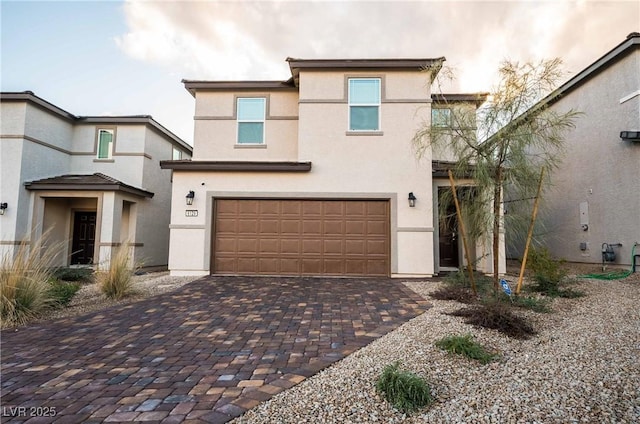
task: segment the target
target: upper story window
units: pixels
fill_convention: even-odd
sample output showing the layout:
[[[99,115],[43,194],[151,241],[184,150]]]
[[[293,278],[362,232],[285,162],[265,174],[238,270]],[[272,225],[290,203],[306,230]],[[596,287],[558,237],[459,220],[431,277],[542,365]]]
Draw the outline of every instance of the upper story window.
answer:
[[[97,159],[111,159],[113,152],[114,130],[108,129],[97,129],[98,132],[97,136],[98,140],[97,147]]]
[[[349,131],[380,131],[381,82],[380,78],[350,78],[348,81],[349,122]]]
[[[237,98],[237,121],[238,123],[237,138],[237,144],[264,144],[264,131],[266,111],[266,98]]]
[[[448,108],[432,108],[431,115],[431,125],[434,127],[449,127],[451,124],[451,110]]]
[[[182,151],[174,147],[173,149],[172,158],[174,160],[181,160],[182,158]]]

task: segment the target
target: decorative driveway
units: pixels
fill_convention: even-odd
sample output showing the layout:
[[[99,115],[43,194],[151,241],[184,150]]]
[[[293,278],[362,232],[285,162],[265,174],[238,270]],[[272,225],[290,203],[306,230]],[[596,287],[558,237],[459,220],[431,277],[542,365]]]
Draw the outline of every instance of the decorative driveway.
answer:
[[[188,284],[175,291],[130,304],[112,307],[85,315],[1,332],[1,422],[58,423],[146,421],[150,422],[226,422],[300,382],[427,310],[428,302],[396,280],[387,279],[266,278],[210,276]]]

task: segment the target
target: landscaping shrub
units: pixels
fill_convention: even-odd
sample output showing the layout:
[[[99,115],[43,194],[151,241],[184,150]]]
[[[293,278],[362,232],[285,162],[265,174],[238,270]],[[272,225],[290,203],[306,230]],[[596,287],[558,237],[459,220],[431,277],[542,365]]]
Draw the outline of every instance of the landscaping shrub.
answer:
[[[470,333],[463,336],[456,335],[447,337],[436,341],[436,346],[451,353],[465,356],[470,359],[477,360],[483,364],[486,364],[497,358],[498,356],[490,353],[480,344],[474,341]]]
[[[554,293],[558,291],[558,287],[561,281],[566,277],[566,273],[562,267],[563,261],[553,259],[547,248],[533,248],[529,250],[527,261],[527,268],[533,273],[533,277],[537,284],[534,288],[534,290],[545,293]]]
[[[107,297],[120,300],[133,292],[133,277],[135,270],[129,264],[130,261],[129,252],[124,242],[122,246],[111,257],[109,271],[99,273],[98,277],[98,282],[100,289]]]
[[[385,399],[401,412],[408,413],[416,411],[425,407],[432,403],[433,399],[430,388],[427,382],[415,374],[408,371],[403,371],[399,369],[399,362],[386,366],[376,383],[377,390],[383,395]]]
[[[60,280],[73,282],[77,281],[85,283],[90,283],[93,279],[93,272],[94,272],[92,268],[79,268],[62,267],[58,268],[54,268],[53,275],[56,279]]]
[[[473,303],[478,300],[470,288],[460,286],[452,285],[444,285],[431,293],[430,296],[435,299],[440,300],[452,300],[467,304]]]
[[[535,312],[542,313],[546,313],[551,312],[549,305],[549,300],[541,298],[525,296],[513,296],[511,301],[514,306],[524,309],[531,310]]]
[[[3,325],[18,325],[23,324],[53,305],[54,301],[51,294],[49,282],[52,278],[51,265],[59,251],[61,244],[55,244],[43,248],[43,241],[46,235],[30,244],[26,242],[21,243],[14,255],[4,254],[0,263],[0,316]]]
[[[57,280],[53,280],[50,284],[50,296],[57,306],[64,306],[68,305],[77,292],[81,287],[80,283],[76,282],[69,282]]]
[[[535,329],[523,318],[515,314],[510,310],[510,306],[498,301],[490,301],[488,302],[460,309],[449,314],[465,318],[465,323],[478,326],[485,328],[494,329],[510,337],[518,339],[527,339],[536,334]]]

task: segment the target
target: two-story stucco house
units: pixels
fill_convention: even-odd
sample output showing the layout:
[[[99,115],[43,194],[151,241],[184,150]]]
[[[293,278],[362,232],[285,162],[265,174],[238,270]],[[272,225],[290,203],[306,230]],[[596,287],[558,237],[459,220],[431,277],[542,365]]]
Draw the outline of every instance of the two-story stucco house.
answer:
[[[183,81],[187,90],[195,97],[194,154],[192,160],[161,161],[162,168],[173,170],[173,188],[169,269],[175,275],[232,274],[358,276],[428,276],[461,264],[463,257],[457,245],[439,246],[438,189],[449,185],[440,163],[434,169],[430,153],[418,160],[411,141],[418,128],[431,121],[431,82],[445,58],[413,59],[304,60],[288,58],[292,78],[286,81]],[[476,265],[480,271],[491,272],[490,248],[478,241]],[[441,263],[443,249],[456,249],[455,256]],[[456,101],[468,101],[475,106],[476,96],[460,96]]]
[[[171,185],[171,172],[159,168],[159,160],[189,158],[192,148],[149,116],[107,117],[78,117],[29,92],[0,94],[0,203],[2,207],[0,218],[0,253],[12,255],[21,242],[31,242],[46,233],[48,242],[61,242],[64,246],[56,259],[57,266],[80,265],[107,266],[113,249],[125,243],[129,244],[133,260],[145,267],[166,267],[168,258]]]
[[[611,246],[616,255],[615,264],[630,265],[633,245],[640,242],[640,33],[632,33],[622,42],[572,78],[543,100],[551,110],[563,112],[572,109],[585,113],[576,122],[576,128],[566,135],[566,154],[562,166],[552,174],[553,187],[546,193],[539,217],[544,244],[554,256],[574,262],[601,263],[603,242]],[[509,233],[510,254],[516,256],[523,248],[522,235]],[[640,246],[635,251],[640,254]]]

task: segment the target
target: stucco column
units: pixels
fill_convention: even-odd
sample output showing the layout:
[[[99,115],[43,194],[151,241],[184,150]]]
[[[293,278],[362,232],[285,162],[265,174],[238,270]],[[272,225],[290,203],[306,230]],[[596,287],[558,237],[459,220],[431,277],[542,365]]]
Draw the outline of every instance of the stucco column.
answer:
[[[115,192],[106,192],[103,194],[101,207],[99,211],[100,215],[99,220],[100,234],[97,243],[99,247],[99,252],[98,269],[104,270],[109,268],[110,259],[114,249],[120,245],[120,223],[122,215],[122,200],[117,196]]]

